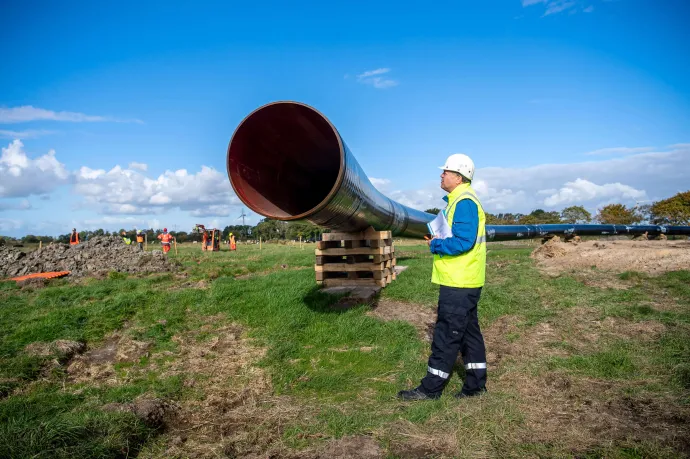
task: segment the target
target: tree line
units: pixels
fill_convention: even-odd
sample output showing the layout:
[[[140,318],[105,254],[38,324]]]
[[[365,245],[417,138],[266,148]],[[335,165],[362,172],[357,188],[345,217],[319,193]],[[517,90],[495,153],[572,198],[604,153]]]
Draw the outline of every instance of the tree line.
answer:
[[[559,212],[536,209],[529,214],[511,213],[486,214],[486,224],[494,225],[579,223],[624,224],[628,225],[632,224],[647,223],[659,225],[690,225],[690,191],[685,191],[667,199],[640,206],[626,206],[622,204],[610,204],[603,207],[593,216],[582,206],[570,206]],[[222,231],[222,240],[227,241],[231,232],[238,241],[254,240],[297,240],[314,241],[319,239],[324,229],[305,221],[292,221],[288,222],[264,218],[256,225],[228,225]],[[30,243],[69,242],[70,232],[57,237],[47,236],[27,235],[19,239],[0,235],[0,244],[4,241]],[[85,241],[95,236],[112,235],[118,236],[124,232],[127,238],[135,239],[135,229],[127,230],[123,228],[116,232],[110,232],[102,229],[79,232],[80,240]],[[201,241],[203,235],[190,231],[170,231],[178,242]],[[149,242],[155,241],[158,235],[162,233],[162,229],[145,229]],[[436,215],[441,209],[433,208],[425,211]]]
[[[535,209],[530,214],[512,213],[500,213],[496,214],[486,213],[486,223],[492,225],[539,224],[557,224],[561,223],[576,224],[598,223],[605,224],[618,224],[629,225],[643,223],[658,225],[690,225],[690,191],[685,191],[667,199],[639,206],[626,206],[622,204],[610,204],[601,208],[594,216],[582,206],[571,206],[559,211],[546,211],[542,209]],[[439,208],[426,209],[428,213],[438,214]]]

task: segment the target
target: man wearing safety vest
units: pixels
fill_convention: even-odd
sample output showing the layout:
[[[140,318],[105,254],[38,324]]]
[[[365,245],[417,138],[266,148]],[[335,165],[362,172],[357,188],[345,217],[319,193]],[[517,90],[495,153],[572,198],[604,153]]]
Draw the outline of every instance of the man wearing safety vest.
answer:
[[[236,251],[236,242],[233,233],[230,233],[229,235],[230,239],[229,240],[230,250],[232,251]]]
[[[161,240],[161,244],[163,251],[163,252],[167,254],[170,250],[171,246],[171,243],[174,239],[174,237],[167,232],[167,228],[165,228],[164,227],[163,234],[158,235],[157,238]]]
[[[477,307],[485,279],[486,249],[485,216],[480,202],[470,184],[474,174],[474,163],[467,155],[455,154],[449,157],[442,169],[441,186],[448,194],[444,199],[447,203],[444,215],[452,231],[452,237],[427,239],[430,250],[434,255],[432,282],[440,285],[438,312],[427,372],[417,388],[399,392],[398,397],[404,400],[426,400],[439,398],[450,377],[459,352],[461,352],[466,374],[462,390],[454,397],[463,398],[480,395],[486,391],[486,357],[485,346],[478,322]]]
[[[79,235],[76,230],[74,227],[70,236],[70,245],[78,245],[79,243]]]

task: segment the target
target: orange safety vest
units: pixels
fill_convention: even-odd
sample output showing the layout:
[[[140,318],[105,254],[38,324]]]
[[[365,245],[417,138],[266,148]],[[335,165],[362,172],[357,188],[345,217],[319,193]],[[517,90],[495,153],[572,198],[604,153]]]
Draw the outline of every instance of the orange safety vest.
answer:
[[[75,232],[71,234],[70,239],[70,245],[75,245],[79,244],[79,237],[78,233]]]
[[[141,234],[137,234],[137,236],[136,238],[138,243],[143,243],[144,241],[144,236]]]
[[[162,240],[161,241],[161,244],[167,244],[169,245],[173,239],[173,236],[168,233],[166,234],[164,234],[158,235],[158,239]]]

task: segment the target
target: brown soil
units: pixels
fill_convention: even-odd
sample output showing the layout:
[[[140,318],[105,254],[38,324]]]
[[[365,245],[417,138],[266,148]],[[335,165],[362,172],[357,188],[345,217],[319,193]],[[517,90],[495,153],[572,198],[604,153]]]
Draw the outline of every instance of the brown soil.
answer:
[[[430,342],[433,336],[433,330],[437,315],[436,311],[420,304],[398,302],[386,299],[382,299],[375,304],[373,309],[367,314],[386,321],[391,320],[397,320],[409,322],[416,328],[420,339]]]
[[[538,266],[548,274],[556,275],[564,271],[576,270],[577,271],[596,269],[615,272],[634,271],[643,272],[653,275],[658,275],[668,271],[690,269],[690,241],[655,240],[651,241],[642,240],[638,241],[626,240],[598,241],[589,241],[576,244],[560,242],[554,239],[542,245],[533,251],[531,256],[538,262]]]
[[[113,364],[124,362],[135,362],[147,355],[152,344],[145,342],[133,340],[121,331],[117,331],[107,337],[102,345],[74,358],[66,369],[70,380],[75,383],[103,383],[113,385],[120,383],[116,375]]]
[[[0,278],[20,276],[33,273],[60,271],[70,271],[70,276],[75,277],[97,275],[102,276],[103,272],[113,271],[130,273],[145,272],[157,272],[172,271],[176,269],[160,251],[148,252],[141,252],[136,245],[126,245],[120,237],[114,236],[98,236],[90,239],[86,242],[73,246],[66,244],[52,243],[27,254],[11,247],[5,246],[0,247]]]
[[[105,411],[127,411],[132,413],[147,424],[155,427],[162,426],[165,422],[177,408],[173,403],[156,398],[141,397],[130,403],[111,403],[101,407]]]

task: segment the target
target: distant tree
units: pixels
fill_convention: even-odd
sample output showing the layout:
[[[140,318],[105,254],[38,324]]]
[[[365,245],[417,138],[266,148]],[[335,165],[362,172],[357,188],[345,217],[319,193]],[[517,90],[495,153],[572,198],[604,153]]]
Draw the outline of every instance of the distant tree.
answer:
[[[21,242],[26,243],[37,243],[39,242],[39,238],[37,236],[29,234],[21,238]]]
[[[591,222],[592,217],[590,213],[584,207],[580,206],[572,206],[564,209],[561,213],[561,218],[564,223],[569,223],[573,224],[578,223],[587,223]]]
[[[518,223],[523,224],[552,224],[561,223],[561,218],[559,213],[554,211],[547,212],[542,209],[536,209],[528,215],[519,217]]]
[[[266,218],[257,224],[255,237],[260,237],[265,240],[281,239],[285,239],[285,235],[287,227],[287,223],[282,221]]]
[[[438,208],[429,208],[431,209],[427,209],[423,212],[430,213],[436,215],[440,212],[440,209]]]
[[[655,203],[651,205],[650,210],[651,220],[656,224],[685,225],[690,225],[690,191],[679,193],[672,197]]]
[[[601,208],[595,218],[596,221],[603,224],[617,224],[626,225],[639,223],[642,219],[642,216],[636,212],[635,208],[628,208],[622,204],[610,204]]]
[[[651,209],[653,204],[643,204],[645,205],[636,206],[635,209],[636,213],[640,215],[642,223],[651,223],[653,218]]]
[[[324,230],[318,226],[306,221],[295,221],[288,223],[285,237],[288,239],[295,240],[301,238],[304,240],[317,240]]]

